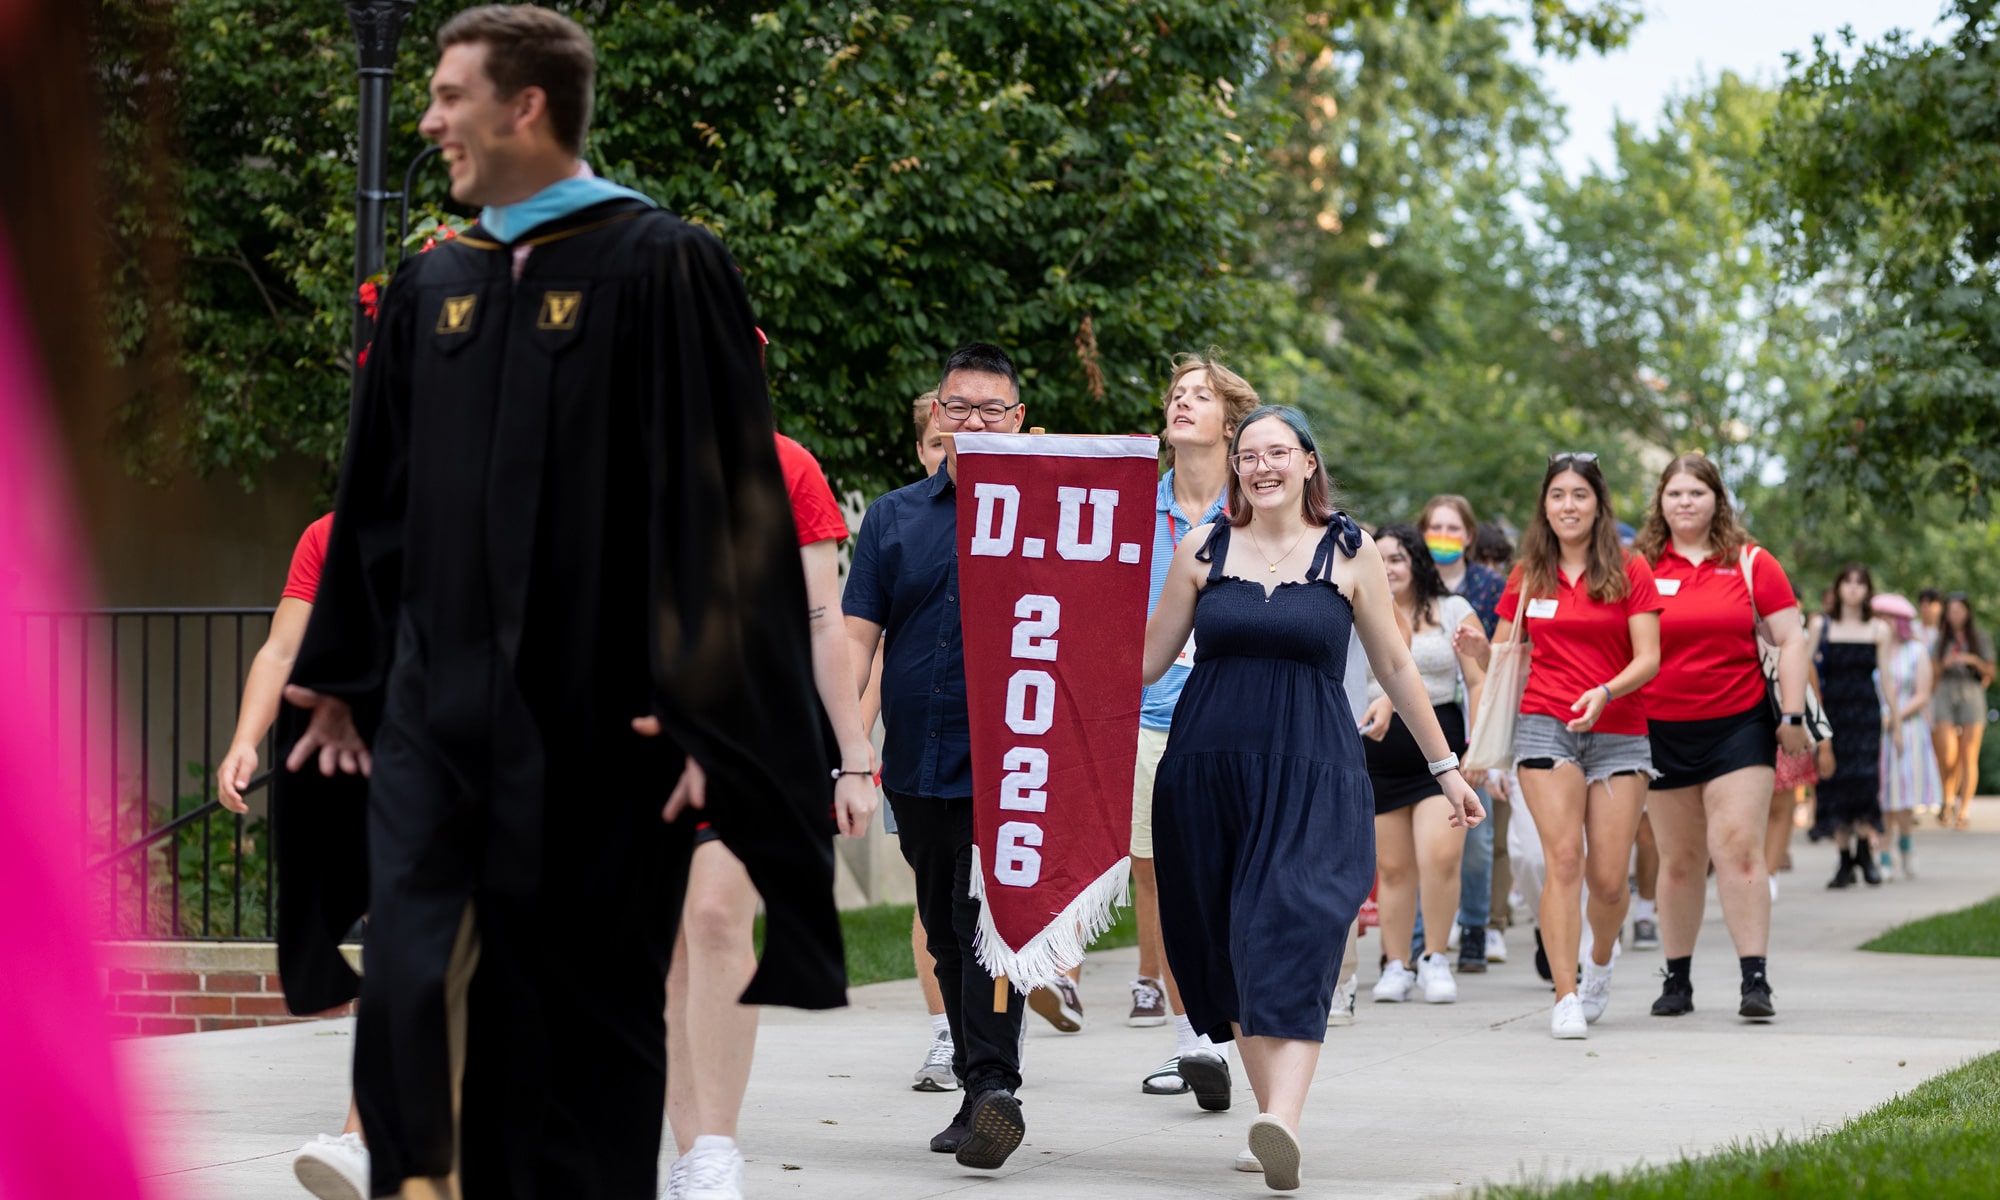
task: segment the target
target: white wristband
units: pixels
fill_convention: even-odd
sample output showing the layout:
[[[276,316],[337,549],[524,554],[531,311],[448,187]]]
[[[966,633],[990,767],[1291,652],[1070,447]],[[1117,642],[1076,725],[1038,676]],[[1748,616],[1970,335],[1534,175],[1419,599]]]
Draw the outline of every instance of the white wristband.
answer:
[[[1429,771],[1434,778],[1446,772],[1459,768],[1461,762],[1455,752],[1440,760],[1428,762]]]

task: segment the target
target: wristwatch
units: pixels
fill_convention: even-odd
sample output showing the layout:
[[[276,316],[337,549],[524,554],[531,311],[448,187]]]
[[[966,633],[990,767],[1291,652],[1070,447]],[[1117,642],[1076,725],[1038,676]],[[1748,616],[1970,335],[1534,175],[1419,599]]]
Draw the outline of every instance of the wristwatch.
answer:
[[[1428,762],[1429,770],[1432,776],[1436,777],[1460,767],[1460,761],[1457,754],[1453,753],[1440,760]]]
[[[1800,713],[1784,713],[1780,715],[1779,722],[1780,726],[1804,726],[1806,722],[1804,714]]]

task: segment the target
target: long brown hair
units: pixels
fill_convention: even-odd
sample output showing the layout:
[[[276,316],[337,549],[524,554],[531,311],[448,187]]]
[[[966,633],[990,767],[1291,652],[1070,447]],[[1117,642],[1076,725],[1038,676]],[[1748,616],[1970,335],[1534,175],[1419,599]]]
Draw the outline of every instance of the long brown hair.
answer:
[[[1521,583],[1520,594],[1524,599],[1554,593],[1560,576],[1561,546],[1547,515],[1547,496],[1551,484],[1558,474],[1572,471],[1584,479],[1596,496],[1597,510],[1587,551],[1587,592],[1592,600],[1602,604],[1625,598],[1629,584],[1625,573],[1626,553],[1621,545],[1609,490],[1596,460],[1580,461],[1570,455],[1554,455],[1550,460],[1536,498],[1533,518],[1522,538],[1520,550]]]
[[[1643,526],[1635,538],[1634,549],[1651,564],[1657,564],[1667,547],[1671,545],[1671,533],[1662,510],[1664,491],[1675,475],[1688,474],[1709,489],[1717,500],[1709,529],[1707,546],[1710,557],[1722,561],[1735,560],[1752,540],[1736,522],[1730,497],[1717,468],[1704,454],[1697,451],[1678,456],[1669,463],[1661,474]]]
[[[1259,406],[1260,400],[1257,392],[1247,380],[1220,362],[1218,348],[1211,347],[1201,354],[1183,352],[1172,356],[1173,371],[1162,395],[1162,410],[1171,404],[1175,390],[1187,375],[1198,370],[1207,372],[1210,389],[1224,406],[1224,436],[1231,439],[1246,417]],[[1175,464],[1175,448],[1162,437],[1159,468],[1163,473]]]

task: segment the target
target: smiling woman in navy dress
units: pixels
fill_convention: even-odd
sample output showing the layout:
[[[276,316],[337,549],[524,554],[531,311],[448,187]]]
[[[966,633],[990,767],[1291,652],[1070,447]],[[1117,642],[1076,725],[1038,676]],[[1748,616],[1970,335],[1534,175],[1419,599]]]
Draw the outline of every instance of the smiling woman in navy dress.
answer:
[[[1357,631],[1374,672],[1427,758],[1457,825],[1477,824],[1484,812],[1461,774],[1397,624],[1395,605],[1375,543],[1333,505],[1308,424],[1296,409],[1267,405],[1244,417],[1231,444],[1228,518],[1193,530],[1180,544],[1146,633],[1145,679],[1160,678],[1194,633],[1196,653],[1154,787],[1154,837],[1164,942],[1190,1021],[1217,1042],[1236,1038],[1260,1109],[1248,1142],[1272,1189],[1289,1191],[1299,1183],[1298,1125],[1318,1058],[1347,931],[1372,880],[1374,803],[1360,737],[1343,685],[1350,630]],[[1199,1094],[1222,1060],[1200,1052],[1182,1055],[1181,1070]]]

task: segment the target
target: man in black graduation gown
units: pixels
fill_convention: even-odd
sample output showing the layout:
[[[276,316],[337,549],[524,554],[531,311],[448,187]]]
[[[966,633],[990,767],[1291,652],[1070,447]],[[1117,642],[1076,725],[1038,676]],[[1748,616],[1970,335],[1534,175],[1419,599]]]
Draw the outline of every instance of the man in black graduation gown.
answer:
[[[691,796],[751,874],[768,907],[766,953],[745,1001],[829,1008],[846,999],[832,878],[830,788],[810,668],[804,586],[750,309],[733,260],[715,239],[581,166],[595,61],[587,34],[567,19],[531,6],[486,6],[447,23],[422,130],[443,147],[456,200],[486,207],[468,234],[404,263],[388,287],[354,411],[322,587],[286,697],[312,714],[289,764],[367,774],[368,926],[359,1016],[355,1085],[373,1160],[374,1195],[653,1199],[664,1090],[663,980],[686,876],[693,820],[662,821]],[[325,899],[292,897],[329,930],[354,915]],[[299,771],[287,800],[295,813],[310,804],[311,770]],[[327,831],[328,854],[351,840]]]

